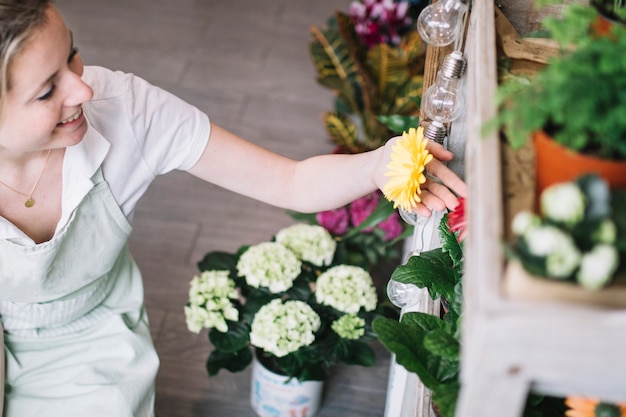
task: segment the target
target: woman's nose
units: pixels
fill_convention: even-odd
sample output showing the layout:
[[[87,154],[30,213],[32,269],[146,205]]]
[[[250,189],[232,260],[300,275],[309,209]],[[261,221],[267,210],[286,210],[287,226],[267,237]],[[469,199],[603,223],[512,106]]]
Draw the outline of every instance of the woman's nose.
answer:
[[[68,92],[65,104],[68,107],[76,106],[88,101],[92,99],[93,95],[93,91],[91,87],[83,81],[80,75],[72,72],[68,76]]]

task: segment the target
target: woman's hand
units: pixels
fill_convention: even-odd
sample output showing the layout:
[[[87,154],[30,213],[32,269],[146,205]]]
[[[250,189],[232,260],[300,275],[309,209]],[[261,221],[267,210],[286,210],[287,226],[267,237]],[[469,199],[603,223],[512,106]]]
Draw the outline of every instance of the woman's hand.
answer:
[[[434,158],[426,165],[427,178],[425,183],[421,185],[420,203],[413,210],[420,215],[424,217],[430,217],[432,210],[442,211],[446,209],[454,210],[458,204],[458,197],[466,197],[467,187],[463,180],[445,165],[445,162],[452,160],[454,156],[453,153],[447,150],[441,145],[435,142],[429,141],[427,148]],[[381,191],[390,178],[384,174],[389,171],[387,166],[391,159],[392,147],[399,138],[398,136],[388,141],[383,148],[374,171],[374,182]]]

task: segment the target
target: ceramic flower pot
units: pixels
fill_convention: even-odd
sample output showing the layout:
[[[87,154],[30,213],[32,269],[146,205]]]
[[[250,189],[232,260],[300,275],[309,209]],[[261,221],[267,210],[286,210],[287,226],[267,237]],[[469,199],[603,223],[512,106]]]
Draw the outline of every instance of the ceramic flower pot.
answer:
[[[318,411],[321,403],[324,381],[310,381],[300,382],[294,378],[289,381],[288,377],[274,372],[264,367],[255,356],[252,371],[251,396],[251,406],[259,417],[314,417]]]
[[[607,160],[578,153],[568,149],[555,142],[549,135],[542,131],[537,131],[533,137],[536,161],[536,195],[540,195],[543,190],[551,185],[562,182],[571,181],[584,174],[591,173],[596,173],[601,177],[606,180],[611,188],[626,188],[626,162]]]

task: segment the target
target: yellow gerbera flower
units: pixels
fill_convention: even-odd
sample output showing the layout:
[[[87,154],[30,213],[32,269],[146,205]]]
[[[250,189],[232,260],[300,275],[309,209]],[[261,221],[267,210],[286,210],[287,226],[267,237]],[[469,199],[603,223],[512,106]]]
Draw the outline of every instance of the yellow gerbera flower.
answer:
[[[426,148],[429,139],[424,139],[423,130],[423,126],[418,128],[410,128],[408,132],[403,132],[402,136],[392,148],[391,160],[387,166],[389,170],[385,175],[391,177],[383,188],[383,193],[387,199],[394,202],[394,208],[400,207],[406,210],[410,210],[421,202],[420,194],[422,193],[421,186],[426,181],[425,170],[425,166],[432,160],[433,156]]]

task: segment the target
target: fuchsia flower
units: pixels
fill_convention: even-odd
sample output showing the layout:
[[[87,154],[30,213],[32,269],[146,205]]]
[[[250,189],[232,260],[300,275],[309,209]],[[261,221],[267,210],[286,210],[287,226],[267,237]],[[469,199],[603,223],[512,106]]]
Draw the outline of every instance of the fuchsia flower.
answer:
[[[382,43],[386,43],[392,46],[398,45],[400,41],[400,32],[411,24],[411,18],[407,16],[409,8],[409,1],[394,2],[393,0],[362,0],[362,2],[354,1],[350,4],[349,14],[355,25],[355,31],[363,43],[370,48]]]
[[[465,239],[467,233],[466,229],[465,206],[465,198],[461,197],[458,204],[453,211],[449,212],[448,217],[447,223],[449,228],[452,232],[457,232],[457,239],[459,242]]]
[[[349,209],[350,219],[353,226],[357,227],[371,214],[378,204],[381,196],[378,192],[375,192],[360,198],[356,200],[351,204]],[[364,229],[364,231],[368,232],[372,230],[371,228],[367,229]]]
[[[384,241],[390,241],[394,239],[400,235],[403,231],[403,226],[399,215],[397,211],[396,211],[387,219],[379,223],[378,227],[385,232]]]
[[[316,220],[318,224],[326,229],[330,233],[336,236],[342,235],[346,233],[348,226],[348,213],[347,208],[343,207],[338,209],[320,212],[316,214]]]

